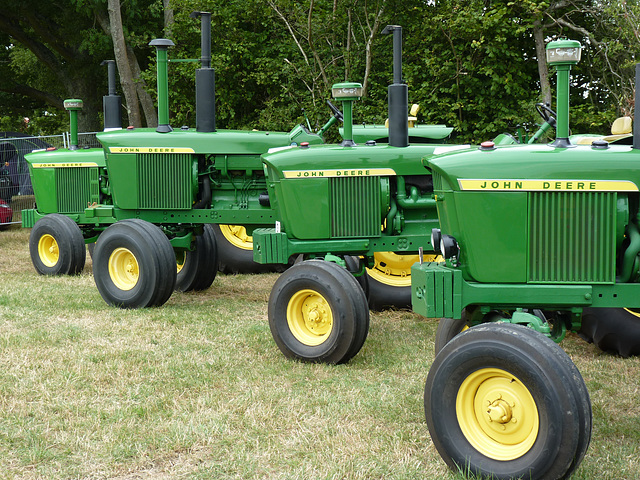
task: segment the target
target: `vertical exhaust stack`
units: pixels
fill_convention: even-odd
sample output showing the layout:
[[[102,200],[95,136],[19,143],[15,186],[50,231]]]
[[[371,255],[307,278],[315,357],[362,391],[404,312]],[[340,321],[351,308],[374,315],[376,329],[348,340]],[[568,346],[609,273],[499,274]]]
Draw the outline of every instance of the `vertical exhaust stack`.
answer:
[[[154,39],[148,44],[157,48],[157,77],[158,99],[158,126],[156,131],[160,133],[167,133],[173,131],[169,123],[168,90],[168,47],[174,46],[173,41],[166,39]]]
[[[190,16],[193,18],[201,17],[201,68],[196,71],[196,130],[199,132],[216,132],[215,96],[215,72],[211,65],[211,13],[207,12],[193,11]]]
[[[633,125],[633,149],[640,149],[640,112],[638,111],[640,108],[640,63],[637,63],[635,70],[635,97]]]
[[[104,60],[100,65],[107,65],[108,71],[108,95],[104,96],[103,97],[104,131],[118,130],[122,128],[121,117],[121,97],[116,94],[116,81],[115,60]]]
[[[393,84],[388,86],[388,105],[389,127],[389,145],[399,147],[408,147],[408,86],[402,81],[402,27],[397,25],[387,25],[381,33],[385,35],[393,33]]]

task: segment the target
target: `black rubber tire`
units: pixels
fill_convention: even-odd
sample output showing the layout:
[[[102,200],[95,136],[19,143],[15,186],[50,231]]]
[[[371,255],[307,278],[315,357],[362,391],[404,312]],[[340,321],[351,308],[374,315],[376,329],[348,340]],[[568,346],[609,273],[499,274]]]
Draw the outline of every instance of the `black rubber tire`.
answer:
[[[590,343],[594,343],[597,347],[606,352],[616,354],[626,358],[631,356],[640,355],[640,315],[623,308],[584,308],[582,316],[582,321],[579,335]]]
[[[425,387],[425,415],[433,443],[449,467],[483,478],[488,477],[499,479],[516,478],[539,479],[556,479],[569,477],[583,459],[590,441],[592,422],[591,406],[586,386],[578,370],[563,350],[548,338],[529,328],[510,324],[490,323],[473,327],[458,335],[445,345],[431,366]],[[523,385],[530,395],[538,412],[539,423],[536,435],[529,437],[533,443],[525,446],[510,459],[491,458],[474,446],[461,427],[461,423],[474,423],[457,410],[468,408],[471,402],[483,400],[472,395],[467,399],[461,399],[458,407],[458,394],[467,378],[474,379],[483,374],[484,369],[505,373],[511,378],[509,388]],[[500,401],[503,397],[495,387],[490,393]],[[481,429],[471,435],[491,437]],[[523,421],[532,411],[523,408]],[[474,392],[486,391],[479,387]],[[486,419],[479,418],[489,426]]]
[[[49,214],[37,221],[30,234],[29,245],[31,260],[37,272],[42,275],[76,275],[82,272],[86,261],[86,252],[84,240],[79,227],[73,220],[66,216],[59,214]],[[42,258],[39,249],[40,242],[47,238],[52,238],[57,246],[57,261],[53,264]]]
[[[93,263],[94,279],[99,292],[107,304],[125,308],[143,308],[163,305],[170,297],[175,287],[177,274],[175,253],[168,239],[159,227],[139,219],[121,220],[107,228],[100,236],[100,241],[96,244]],[[120,288],[111,276],[109,269],[110,258],[115,251],[121,248],[128,250],[137,263],[138,277],[131,289]]]
[[[467,325],[467,320],[463,309],[462,319],[442,318],[439,320],[434,342],[435,356],[439,353],[445,345],[464,330]]]
[[[194,250],[184,252],[184,263],[177,275],[175,290],[183,292],[205,290],[209,288],[215,279],[217,271],[218,261],[216,242],[212,225],[205,223],[203,234],[195,237],[194,242]]]
[[[367,297],[361,283],[347,270],[333,263],[320,260],[314,260],[321,268],[326,268],[328,272],[343,280],[343,286],[349,289],[349,294],[354,301],[356,317],[356,326],[357,330],[355,339],[350,349],[343,359],[342,363],[345,363],[355,356],[360,351],[364,344],[368,334],[370,323],[370,317]]]
[[[285,356],[307,362],[337,364],[346,362],[359,351],[367,335],[369,322],[368,311],[364,305],[364,294],[354,278],[338,265],[320,260],[309,260],[296,264],[281,275],[275,283],[270,296],[268,308],[269,325],[275,342]],[[309,329],[298,328],[298,336],[305,336],[301,341],[293,331],[291,325],[306,324],[303,313],[292,307],[295,314],[290,320],[287,310],[290,302],[306,302],[305,289],[322,298],[321,305],[325,319],[331,313],[332,323],[328,331],[317,335]]]
[[[213,229],[217,246],[218,258],[218,269],[221,273],[230,274],[257,273],[280,272],[284,271],[287,267],[286,265],[270,264],[262,264],[258,263],[253,260],[253,250],[247,250],[236,246],[229,242],[220,229],[220,225],[214,224]]]
[[[375,279],[366,273],[369,292],[369,306],[372,311],[381,311],[390,308],[411,308],[411,286],[394,286],[383,283]]]
[[[345,256],[344,258],[346,265],[348,271],[353,274],[359,272],[361,269],[361,265],[364,259],[354,256]],[[369,298],[369,283],[368,281],[369,277],[366,272],[365,268],[363,274],[357,277],[353,276],[362,289],[368,301]]]

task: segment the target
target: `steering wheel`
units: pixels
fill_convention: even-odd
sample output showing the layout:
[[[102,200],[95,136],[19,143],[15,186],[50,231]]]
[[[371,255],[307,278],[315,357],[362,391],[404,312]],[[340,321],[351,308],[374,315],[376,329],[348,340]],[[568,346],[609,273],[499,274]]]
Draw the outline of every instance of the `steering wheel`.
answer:
[[[549,105],[545,103],[536,103],[535,106],[536,110],[545,122],[549,123],[554,124],[557,117],[557,115],[555,111],[551,109]]]
[[[338,121],[343,122],[343,115],[341,111],[329,100],[327,100],[327,103],[329,107],[333,113],[334,116]]]

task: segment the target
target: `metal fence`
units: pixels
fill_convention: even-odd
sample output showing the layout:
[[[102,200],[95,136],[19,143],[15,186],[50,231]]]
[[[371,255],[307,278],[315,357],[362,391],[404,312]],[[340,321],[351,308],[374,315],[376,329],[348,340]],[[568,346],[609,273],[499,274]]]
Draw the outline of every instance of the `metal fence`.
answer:
[[[60,135],[32,137],[10,132],[0,132],[0,227],[4,227],[10,224],[21,224],[21,210],[35,207],[35,199],[25,155],[34,151],[50,148],[67,148],[70,143],[70,134],[66,132]],[[94,133],[79,133],[78,138],[79,148],[92,148],[101,146]]]

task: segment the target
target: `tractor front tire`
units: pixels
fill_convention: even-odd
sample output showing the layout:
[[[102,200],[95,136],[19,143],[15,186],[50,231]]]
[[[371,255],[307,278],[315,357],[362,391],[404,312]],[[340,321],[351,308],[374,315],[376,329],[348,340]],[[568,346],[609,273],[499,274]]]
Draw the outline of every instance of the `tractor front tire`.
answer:
[[[336,364],[345,363],[358,353],[365,341],[369,325],[369,314],[364,293],[352,275],[336,264],[320,260],[309,260],[296,264],[281,275],[275,283],[270,296],[268,310],[269,323],[273,338],[279,348],[286,357],[308,362]]]
[[[177,276],[175,290],[183,292],[192,291],[199,291],[208,289],[215,279],[218,265],[218,259],[216,241],[212,225],[205,223],[203,234],[195,237],[194,244],[194,250],[190,251],[181,250],[176,252],[177,272]]]
[[[432,440],[437,450],[450,468],[483,478],[498,478],[557,479],[569,477],[582,461],[590,441],[592,422],[591,406],[587,390],[581,375],[566,353],[550,339],[531,329],[518,325],[489,323],[470,328],[457,336],[444,346],[432,364],[425,386],[425,414]]]
[[[170,297],[174,289],[177,274],[176,259],[173,249],[168,239],[159,227],[139,219],[121,220],[107,228],[100,236],[100,240],[96,245],[94,253],[94,277],[97,288],[103,298],[108,304],[124,308],[143,308],[163,305]]]
[[[49,214],[37,221],[31,232],[29,240],[29,249],[32,262],[37,272],[42,275],[76,275],[82,272],[86,259],[85,243],[79,227],[73,220],[66,216],[59,214]]]
[[[463,331],[468,328],[464,309],[461,319],[445,318],[441,318],[438,323],[434,343],[435,356],[439,353],[446,344]]]

